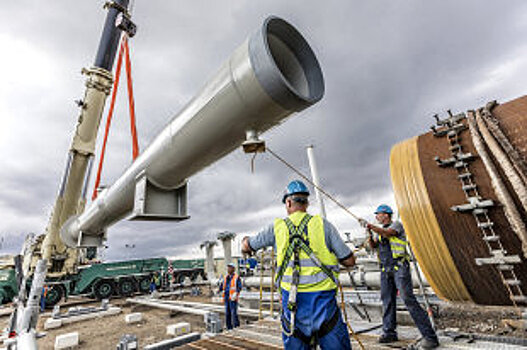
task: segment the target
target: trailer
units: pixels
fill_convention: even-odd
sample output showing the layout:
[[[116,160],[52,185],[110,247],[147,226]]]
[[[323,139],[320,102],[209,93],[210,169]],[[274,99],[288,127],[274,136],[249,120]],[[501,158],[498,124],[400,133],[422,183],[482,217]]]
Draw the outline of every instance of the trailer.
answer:
[[[195,281],[200,278],[207,279],[204,270],[204,259],[174,260],[170,261],[165,258],[149,258],[85,265],[78,268],[78,273],[66,275],[60,278],[46,278],[46,289],[45,304],[47,308],[51,308],[62,300],[74,295],[85,296],[99,300],[111,298],[126,297],[136,294],[145,294],[150,292],[150,285],[153,275],[157,272],[160,277],[156,288],[161,290],[167,288],[170,283],[183,283],[186,278]],[[12,301],[14,296],[18,294],[14,265],[7,265],[0,269],[0,302],[4,304]]]

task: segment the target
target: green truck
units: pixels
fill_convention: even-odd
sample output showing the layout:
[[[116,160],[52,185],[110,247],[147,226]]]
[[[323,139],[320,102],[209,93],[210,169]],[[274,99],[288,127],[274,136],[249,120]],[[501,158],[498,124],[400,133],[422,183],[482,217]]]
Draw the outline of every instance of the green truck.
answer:
[[[9,266],[4,265],[0,266],[0,305],[11,301],[18,292],[14,266],[12,264]]]
[[[170,270],[172,275],[171,280],[175,283],[182,283],[187,276],[193,281],[200,278],[206,279],[203,259],[178,260],[169,261],[165,258],[151,258],[104,263],[96,263],[79,267],[76,274],[63,276],[59,279],[47,279],[46,307],[51,307],[71,295],[83,295],[100,300],[115,297],[126,297],[138,293],[144,294],[150,291],[150,282],[155,271],[165,279],[163,286],[167,285]],[[18,292],[14,267],[6,265],[4,269],[0,269],[0,295],[2,303],[9,303]]]

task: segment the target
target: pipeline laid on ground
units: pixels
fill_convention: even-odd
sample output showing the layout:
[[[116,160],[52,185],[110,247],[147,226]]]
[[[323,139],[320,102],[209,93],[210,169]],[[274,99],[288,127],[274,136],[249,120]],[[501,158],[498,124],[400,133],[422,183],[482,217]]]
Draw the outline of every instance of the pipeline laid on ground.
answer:
[[[340,281],[344,287],[367,287],[373,289],[380,289],[381,276],[381,271],[372,271],[356,270],[349,273],[341,272],[339,278]],[[242,280],[245,287],[259,288],[261,281],[260,277],[247,277]],[[418,289],[418,279],[415,270],[411,267],[413,287]],[[271,277],[263,277],[262,283],[264,287],[269,288],[271,284]],[[430,287],[426,280],[423,280],[424,287]]]
[[[179,301],[158,299],[139,297],[134,298],[129,298],[125,300],[130,303],[143,305],[152,307],[198,315],[204,315],[210,312],[225,312],[225,307],[222,305],[203,303],[183,301]],[[238,307],[238,313],[240,316],[251,317],[258,317],[259,311],[254,309]],[[267,311],[263,311],[264,316],[268,316],[271,314]]]
[[[492,103],[475,111],[453,115],[449,112],[446,119],[437,118],[432,131],[401,142],[392,148],[390,162],[392,183],[399,212],[415,254],[425,276],[438,296],[447,300],[493,305],[503,305],[527,303],[527,235],[525,229],[527,218],[526,204],[527,134],[527,96],[499,105]]]

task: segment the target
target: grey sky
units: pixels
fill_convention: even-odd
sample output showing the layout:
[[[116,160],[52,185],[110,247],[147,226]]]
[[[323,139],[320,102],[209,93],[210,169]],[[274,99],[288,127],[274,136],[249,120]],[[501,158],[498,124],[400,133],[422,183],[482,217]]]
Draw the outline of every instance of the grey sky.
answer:
[[[354,211],[371,219],[370,210],[381,201],[393,204],[389,174],[389,150],[394,143],[426,131],[432,123],[431,115],[448,109],[459,110],[480,106],[492,99],[504,101],[523,95],[526,90],[524,83],[527,72],[527,10],[524,1],[257,1],[184,1],[136,0],[134,10],[138,33],[131,43],[138,128],[142,150],[163,127],[215,72],[232,51],[270,14],[278,15],[293,23],[305,36],[313,47],[323,68],[327,93],[321,102],[263,136],[270,147],[304,171],[308,170],[305,146],[313,142],[323,185]],[[81,97],[84,90],[80,68],[92,64],[105,14],[102,8],[104,1],[56,1],[12,1],[3,3],[0,13],[0,150],[0,233],[6,240],[2,252],[18,251],[23,237],[27,232],[43,233],[59,185],[77,116],[77,108],[73,101]],[[255,174],[250,173],[249,158],[238,150],[189,180],[190,219],[183,223],[120,223],[110,230],[107,258],[118,259],[132,255],[139,256],[171,255],[186,256],[197,254],[199,242],[224,229],[250,235],[284,212],[278,199],[286,183],[296,176],[268,155],[257,157]],[[131,150],[125,89],[121,83],[102,182],[110,185],[131,162]],[[328,202],[329,218],[342,231],[360,232],[351,218]],[[136,244],[135,253],[124,251],[125,243]]]

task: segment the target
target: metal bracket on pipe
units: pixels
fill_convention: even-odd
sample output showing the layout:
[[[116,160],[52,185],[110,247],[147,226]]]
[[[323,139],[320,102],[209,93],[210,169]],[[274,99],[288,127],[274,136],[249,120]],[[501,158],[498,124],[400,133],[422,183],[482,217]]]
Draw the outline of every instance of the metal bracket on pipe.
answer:
[[[435,125],[430,127],[436,137],[441,137],[447,135],[453,135],[458,133],[468,128],[467,127],[466,125],[461,123],[458,123],[448,128],[446,127],[438,130]]]
[[[494,206],[496,204],[491,200],[482,200],[481,198],[477,197],[470,197],[469,199],[468,197],[469,203],[453,206],[450,209],[456,212],[466,212],[473,211],[477,209],[484,209],[489,208]]]
[[[148,179],[145,173],[143,172],[137,176],[134,198],[134,206],[132,214],[129,220],[158,221],[169,220],[180,221],[190,218],[187,214],[187,186],[186,182],[181,186],[175,189],[165,189],[158,186]]]
[[[265,145],[265,141],[264,141],[260,139],[256,130],[247,130],[246,133],[246,139],[247,140],[242,143],[242,147],[245,153],[261,153],[265,152],[266,148]]]
[[[467,128],[467,126],[460,122],[464,119],[466,119],[465,113],[460,113],[454,116],[449,109],[447,112],[449,117],[445,119],[440,119],[436,113],[433,117],[436,119],[436,125],[435,125],[430,127],[436,137],[441,137],[453,132],[457,133]],[[442,128],[438,130],[436,126]]]
[[[478,266],[487,265],[491,264],[492,265],[497,265],[514,264],[521,263],[521,259],[518,255],[514,255],[506,256],[504,252],[503,252],[499,250],[497,251],[493,251],[493,256],[488,258],[476,258],[475,261]]]
[[[469,161],[471,161],[475,159],[475,157],[472,153],[468,152],[470,153],[460,153],[456,154],[452,157],[447,159],[442,159],[438,156],[434,157],[434,159],[439,166],[442,167],[446,167],[453,166],[457,168],[464,165],[465,164]]]
[[[451,126],[456,124],[460,121],[464,119],[466,119],[466,117],[465,113],[461,113],[454,115],[452,114],[451,110],[447,110],[447,114],[450,116],[448,118],[442,119],[439,118],[438,113],[433,116],[436,120],[436,124],[439,126],[447,126],[451,127]]]
[[[107,233],[106,231],[103,233],[99,235],[87,234],[82,231],[79,234],[79,235],[77,243],[77,247],[84,247],[82,248],[91,247],[100,247],[104,245],[104,243],[107,239]]]

